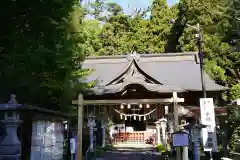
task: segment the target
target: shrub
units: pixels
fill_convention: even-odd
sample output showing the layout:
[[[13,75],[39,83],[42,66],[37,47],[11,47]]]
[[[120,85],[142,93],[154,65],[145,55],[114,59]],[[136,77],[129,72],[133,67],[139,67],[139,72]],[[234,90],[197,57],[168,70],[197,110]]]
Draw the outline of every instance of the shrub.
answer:
[[[158,144],[156,147],[156,148],[158,152],[165,152],[166,151],[163,145],[164,144]]]
[[[231,100],[239,99],[240,97],[240,83],[238,84],[237,84],[233,86],[232,87],[230,92],[230,96]]]
[[[106,151],[102,148],[96,148],[96,156],[99,157],[103,157],[105,152]]]

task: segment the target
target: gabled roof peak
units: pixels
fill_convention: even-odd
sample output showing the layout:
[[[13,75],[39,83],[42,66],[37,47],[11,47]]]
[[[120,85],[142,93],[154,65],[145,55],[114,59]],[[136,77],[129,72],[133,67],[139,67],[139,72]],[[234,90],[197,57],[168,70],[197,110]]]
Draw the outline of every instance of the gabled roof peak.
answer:
[[[160,53],[144,54],[140,54],[136,52],[131,52],[133,53],[127,53],[122,55],[118,55],[102,56],[90,56],[86,58],[86,60],[97,59],[121,59],[126,58],[130,60],[133,58],[136,58],[134,59],[138,60],[141,58],[161,57],[167,57],[184,56],[196,56],[197,54],[197,52],[187,52],[171,53]]]
[[[139,57],[137,54],[130,54],[128,58],[131,60],[127,66],[127,67],[122,70],[122,71],[117,74],[113,80],[108,83],[107,84],[107,85],[114,84],[118,83],[122,81],[126,81],[130,79],[133,80],[137,79],[143,81],[149,81],[153,83],[162,84],[148,74],[143,70],[140,67],[137,62]]]
[[[135,53],[137,52],[133,52],[129,54],[128,54],[127,58],[129,61],[133,60],[133,59],[137,61],[140,60],[140,54]]]

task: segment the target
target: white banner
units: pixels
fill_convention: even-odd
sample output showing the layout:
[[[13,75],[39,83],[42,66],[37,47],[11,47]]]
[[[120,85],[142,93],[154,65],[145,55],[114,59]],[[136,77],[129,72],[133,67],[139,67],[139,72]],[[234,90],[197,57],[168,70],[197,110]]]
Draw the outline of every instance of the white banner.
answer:
[[[216,128],[215,113],[213,99],[211,98],[200,98],[201,119],[201,123],[205,125],[207,125],[207,127],[202,129],[202,138],[204,149],[204,151],[211,151],[216,152],[218,149],[217,141]]]

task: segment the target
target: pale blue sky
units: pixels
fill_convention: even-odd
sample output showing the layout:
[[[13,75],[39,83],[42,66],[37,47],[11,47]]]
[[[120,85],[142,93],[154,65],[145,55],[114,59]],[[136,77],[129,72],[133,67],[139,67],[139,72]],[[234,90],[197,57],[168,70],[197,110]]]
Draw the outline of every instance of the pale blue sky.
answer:
[[[132,12],[137,8],[138,9],[142,8],[146,8],[150,6],[153,0],[105,0],[111,2],[115,2],[120,5],[121,5],[124,10],[124,11],[126,14],[130,14]],[[177,2],[179,0],[167,0],[168,4],[171,5]],[[93,0],[83,0],[83,4],[84,4],[90,1],[95,1]]]
[[[138,8],[146,8],[150,6],[153,1],[154,0],[111,0],[122,6],[124,10],[125,13],[128,14],[135,10],[136,8],[140,9]],[[176,3],[177,0],[167,0],[168,4],[171,5],[175,3]]]

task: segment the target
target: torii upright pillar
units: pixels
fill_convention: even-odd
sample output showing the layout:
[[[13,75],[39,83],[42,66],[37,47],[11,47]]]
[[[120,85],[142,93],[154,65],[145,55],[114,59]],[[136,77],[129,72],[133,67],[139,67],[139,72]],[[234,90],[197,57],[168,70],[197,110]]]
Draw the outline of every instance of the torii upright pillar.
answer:
[[[177,92],[173,92],[173,100],[174,114],[174,129],[175,133],[177,131],[179,131],[179,124],[178,109],[178,104],[179,100],[178,102]],[[177,147],[176,150],[176,158],[177,160],[181,160],[181,152],[179,147]]]
[[[78,107],[78,123],[77,138],[77,160],[83,160],[82,147],[82,137],[83,117],[83,97],[81,93],[79,93],[78,96],[78,103],[77,101],[78,105],[77,103]]]

